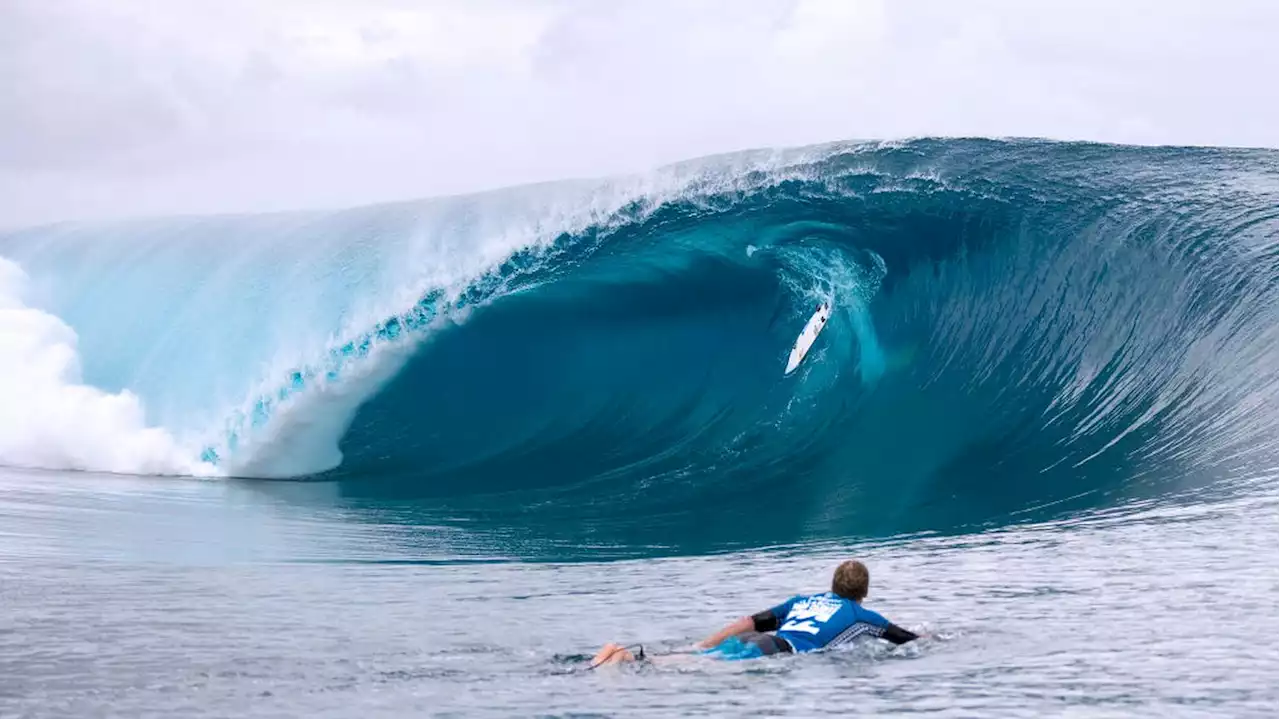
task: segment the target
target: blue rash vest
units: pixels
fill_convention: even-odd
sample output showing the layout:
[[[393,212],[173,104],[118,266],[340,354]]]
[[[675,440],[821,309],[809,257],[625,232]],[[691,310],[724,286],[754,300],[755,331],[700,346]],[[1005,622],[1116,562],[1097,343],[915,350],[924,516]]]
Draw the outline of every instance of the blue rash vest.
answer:
[[[776,629],[776,636],[786,641],[795,652],[807,652],[848,643],[862,636],[884,638],[895,643],[901,643],[917,637],[913,634],[896,626],[879,614],[832,592],[795,596],[772,608],[753,617],[758,632]]]

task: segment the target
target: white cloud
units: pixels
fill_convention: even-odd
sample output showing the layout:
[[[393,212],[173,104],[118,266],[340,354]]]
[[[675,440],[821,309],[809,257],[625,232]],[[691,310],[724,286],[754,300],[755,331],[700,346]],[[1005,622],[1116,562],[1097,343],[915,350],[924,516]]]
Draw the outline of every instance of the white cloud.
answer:
[[[63,219],[193,211],[256,210],[365,203],[569,176],[623,172],[712,152],[843,139],[919,135],[1029,135],[1139,143],[1277,146],[1277,7],[1275,2],[1073,2],[832,0],[675,2],[322,0],[169,0],[11,0],[0,6],[0,225]]]

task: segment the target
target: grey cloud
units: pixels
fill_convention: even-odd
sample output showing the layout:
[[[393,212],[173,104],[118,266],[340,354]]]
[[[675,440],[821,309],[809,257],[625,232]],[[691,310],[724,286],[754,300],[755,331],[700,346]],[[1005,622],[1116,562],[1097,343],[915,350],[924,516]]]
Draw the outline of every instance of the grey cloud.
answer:
[[[564,177],[631,171],[700,154],[841,139],[922,135],[1028,135],[1136,143],[1276,146],[1278,118],[1277,7],[1274,2],[942,2],[803,0],[739,2],[410,2],[406,0],[175,0],[159,4],[120,0],[11,0],[0,5],[0,225],[156,213],[260,210],[356,204]]]

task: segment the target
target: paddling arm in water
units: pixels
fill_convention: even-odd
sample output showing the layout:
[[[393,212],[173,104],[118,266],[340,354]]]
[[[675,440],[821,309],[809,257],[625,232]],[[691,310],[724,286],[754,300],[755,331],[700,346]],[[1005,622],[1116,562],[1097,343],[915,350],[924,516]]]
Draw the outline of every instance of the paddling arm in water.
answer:
[[[841,564],[834,573],[831,591],[809,595],[797,595],[774,607],[751,616],[738,619],[696,645],[709,655],[727,659],[744,659],[783,653],[802,653],[842,645],[864,637],[877,637],[899,645],[920,638],[917,634],[893,624],[879,614],[860,605],[869,588],[869,572],[862,562],[851,560]],[[635,654],[622,645],[611,643],[601,649],[592,662],[592,667],[637,660]]]

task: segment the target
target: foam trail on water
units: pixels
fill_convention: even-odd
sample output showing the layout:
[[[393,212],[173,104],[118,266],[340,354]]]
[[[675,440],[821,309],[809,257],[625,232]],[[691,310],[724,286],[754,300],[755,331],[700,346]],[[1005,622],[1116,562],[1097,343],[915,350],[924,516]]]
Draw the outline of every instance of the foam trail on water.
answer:
[[[877,338],[869,310],[859,302],[850,313],[852,327],[859,344],[860,358],[859,366],[863,383],[874,383],[886,372],[886,358]]]
[[[27,277],[19,265],[0,257],[0,398],[0,464],[48,469],[70,469],[172,475],[216,475],[214,466],[192,459],[193,455],[163,428],[148,426],[139,397],[126,390],[113,394],[82,383],[76,332],[58,317],[25,304],[23,298]]]

